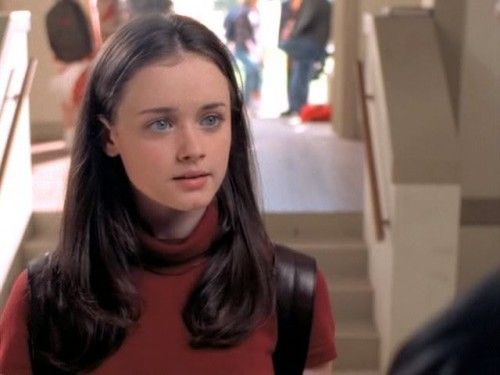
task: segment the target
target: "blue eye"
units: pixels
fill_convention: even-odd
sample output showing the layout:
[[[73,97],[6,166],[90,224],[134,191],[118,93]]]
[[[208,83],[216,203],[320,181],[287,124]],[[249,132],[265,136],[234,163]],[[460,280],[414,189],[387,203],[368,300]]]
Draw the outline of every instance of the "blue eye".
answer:
[[[149,125],[152,130],[160,132],[168,130],[172,128],[172,124],[168,121],[164,119],[160,119],[153,122]]]
[[[204,117],[201,122],[201,125],[205,127],[211,128],[215,127],[219,125],[222,119],[221,118],[219,115],[207,115],[209,116]]]

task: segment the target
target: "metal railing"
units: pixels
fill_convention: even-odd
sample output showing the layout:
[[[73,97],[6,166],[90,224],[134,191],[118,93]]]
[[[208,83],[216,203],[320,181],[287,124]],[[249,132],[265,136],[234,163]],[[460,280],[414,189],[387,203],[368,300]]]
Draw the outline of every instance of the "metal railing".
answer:
[[[2,185],[5,174],[10,151],[14,140],[15,133],[23,105],[25,101],[29,96],[33,80],[37,65],[37,60],[31,58],[26,69],[21,88],[20,93],[12,98],[17,101],[13,117],[9,127],[5,148],[3,154],[1,155],[0,168],[0,188]],[[7,96],[11,80],[10,78],[7,87],[6,98]]]
[[[358,61],[357,66],[358,70],[359,88],[361,99],[363,126],[365,142],[368,173],[370,186],[371,197],[373,209],[376,236],[378,241],[382,241],[385,236],[384,226],[389,225],[389,221],[384,219],[382,214],[380,193],[379,188],[375,162],[375,156],[373,146],[373,138],[371,132],[370,120],[368,110],[368,101],[373,100],[374,96],[366,94],[363,61]]]

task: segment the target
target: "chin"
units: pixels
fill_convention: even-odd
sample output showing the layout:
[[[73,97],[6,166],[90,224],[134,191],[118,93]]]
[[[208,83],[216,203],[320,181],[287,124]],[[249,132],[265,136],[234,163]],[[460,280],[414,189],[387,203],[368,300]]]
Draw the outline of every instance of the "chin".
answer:
[[[188,199],[181,201],[175,203],[177,204],[167,204],[167,206],[169,206],[180,211],[191,211],[203,209],[207,207],[212,201],[214,197],[212,195],[212,197],[192,199]]]

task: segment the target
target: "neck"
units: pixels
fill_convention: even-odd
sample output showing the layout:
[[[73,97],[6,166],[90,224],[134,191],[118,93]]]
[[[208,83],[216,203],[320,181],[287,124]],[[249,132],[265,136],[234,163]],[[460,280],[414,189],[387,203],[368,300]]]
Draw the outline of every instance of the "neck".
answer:
[[[154,236],[159,239],[182,239],[187,237],[194,229],[202,217],[207,207],[202,208],[186,212],[182,211],[168,210],[170,212],[158,212],[158,215],[152,217],[148,216],[148,223],[150,226]]]
[[[153,236],[159,239],[182,239],[187,237],[194,229],[204,214],[206,207],[203,207],[187,211],[182,211],[166,207],[143,196],[136,200],[138,207],[139,213],[141,217],[149,227]]]

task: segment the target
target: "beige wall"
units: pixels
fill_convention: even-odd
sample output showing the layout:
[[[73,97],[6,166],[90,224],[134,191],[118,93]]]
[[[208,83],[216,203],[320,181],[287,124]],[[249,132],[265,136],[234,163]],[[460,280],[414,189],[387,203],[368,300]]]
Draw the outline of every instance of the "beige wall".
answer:
[[[361,138],[361,133],[358,123],[357,110],[358,92],[356,62],[358,59],[358,42],[359,10],[358,1],[346,0],[336,0],[334,18],[335,67],[331,82],[332,104],[334,110],[333,127],[338,134],[345,138]]]
[[[493,12],[495,0],[467,0],[466,26],[462,60],[459,124],[462,147],[462,184],[465,197],[500,198],[500,96],[500,20],[495,17]]]
[[[499,267],[500,263],[500,253],[499,249],[500,239],[500,226],[481,226],[462,226],[460,230],[460,252],[458,268],[458,283],[457,288],[459,293],[463,293],[476,283],[488,273]]]
[[[369,248],[369,264],[370,276],[375,292],[374,312],[381,339],[381,371],[385,371],[394,352],[404,339],[451,301],[456,291],[460,194],[459,175],[458,140],[449,98],[445,71],[432,18],[428,16],[378,16],[365,18],[364,30],[368,33],[365,59],[367,92],[373,96],[368,105],[382,202],[383,218],[388,221],[385,241],[377,242],[374,238],[371,199],[365,199],[365,235]],[[368,197],[369,186],[365,187],[365,197]]]
[[[361,0],[361,12],[366,12],[375,13],[379,12],[382,8],[386,7],[397,6],[419,6],[422,4],[422,0]]]
[[[500,158],[498,157],[500,148],[500,107],[499,103],[500,83],[500,21],[493,13],[496,0],[436,0],[436,23],[450,88],[450,93],[455,109],[461,142],[462,176],[463,197],[486,198],[500,198]]]
[[[332,104],[335,114],[332,125],[337,134],[346,138],[361,138],[362,134],[357,104],[359,95],[357,71],[355,65],[358,58],[364,55],[364,41],[360,34],[361,17],[364,12],[379,13],[382,8],[394,6],[418,6],[423,4],[423,0],[336,0],[334,19],[336,56],[335,70],[330,83],[330,90],[332,94]]]
[[[466,0],[438,0],[435,4],[435,11],[436,27],[440,41],[443,58],[446,70],[452,103],[454,110],[455,117],[457,117],[459,103],[459,99],[463,46],[463,41],[465,22],[465,12]]]
[[[483,216],[489,215],[490,221],[478,216],[478,222],[468,220],[467,204],[463,204],[460,258],[458,276],[460,289],[465,290],[491,270],[500,266],[500,259],[498,248],[500,240],[500,86],[500,19],[495,17],[494,10],[496,0],[466,0],[464,21],[465,25],[462,51],[459,89],[457,94],[459,106],[457,113],[461,147],[461,177],[464,203],[483,200]]]
[[[391,132],[392,146],[383,141],[376,141],[377,147],[388,148],[384,164],[389,165],[401,155],[412,154],[429,146],[435,151],[444,151],[449,144],[443,143],[443,148],[437,149],[434,142],[439,140],[428,126],[428,121],[406,127],[419,117],[424,108],[414,112],[416,107],[408,102],[404,106],[399,96],[404,97],[409,93],[415,93],[415,100],[424,103],[432,116],[448,107],[447,132],[454,122],[451,113],[453,99],[456,120],[453,128],[458,145],[457,153],[459,165],[457,179],[461,187],[443,185],[442,177],[450,173],[445,164],[425,163],[425,155],[421,154],[424,167],[416,176],[423,172],[436,179],[436,185],[418,186],[394,186],[384,178],[383,187],[391,193],[383,195],[386,207],[384,213],[391,223],[386,232],[387,238],[383,243],[375,243],[371,232],[371,209],[368,199],[365,212],[367,220],[367,239],[370,244],[370,275],[376,291],[375,314],[382,339],[381,346],[382,364],[386,365],[391,353],[404,338],[454,297],[455,293],[464,291],[491,270],[500,266],[498,246],[500,242],[500,107],[498,103],[500,86],[500,21],[493,14],[494,0],[467,0],[463,9],[463,21],[451,19],[459,4],[450,0],[437,0],[436,5],[441,15],[435,17],[440,43],[446,43],[447,38],[454,38],[454,44],[439,47],[441,58],[437,57],[433,67],[443,61],[442,83],[435,79],[425,84],[430,75],[403,78],[405,71],[420,71],[426,62],[411,66],[418,59],[396,64],[386,70],[380,84],[385,90],[369,87],[369,94],[375,94],[375,102],[380,101],[380,92],[390,92],[392,86],[395,97],[387,96],[388,114],[374,113],[374,122],[394,122],[394,105],[400,113],[397,129]],[[397,55],[403,60],[405,55],[418,54],[417,58],[431,59],[431,53],[422,50],[415,33],[411,44],[414,50],[390,52],[395,46],[394,41],[380,48],[393,58]],[[449,104],[426,103],[420,90],[414,91],[422,84],[427,85],[429,97],[436,95],[445,100],[450,93]],[[477,203],[484,205],[484,210],[476,214],[476,223],[467,212]],[[415,165],[407,164],[400,172],[407,173],[418,171],[418,160],[413,160]],[[462,226],[458,225],[458,211],[453,202],[462,201]],[[403,143],[400,149],[393,142],[402,136],[417,144]],[[428,143],[417,134],[411,135],[415,128],[433,140]],[[380,136],[388,132],[380,129],[373,131]],[[431,173],[434,167],[442,168],[440,173]],[[397,174],[386,173],[392,182]],[[444,123],[438,120],[433,126],[441,127]],[[428,152],[429,158],[433,159],[433,152]],[[464,215],[469,218],[464,224]],[[446,13],[447,6],[453,8]]]

